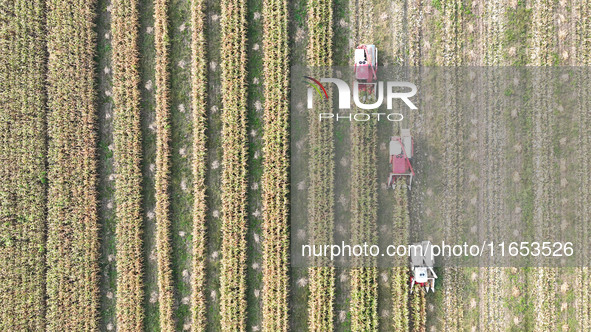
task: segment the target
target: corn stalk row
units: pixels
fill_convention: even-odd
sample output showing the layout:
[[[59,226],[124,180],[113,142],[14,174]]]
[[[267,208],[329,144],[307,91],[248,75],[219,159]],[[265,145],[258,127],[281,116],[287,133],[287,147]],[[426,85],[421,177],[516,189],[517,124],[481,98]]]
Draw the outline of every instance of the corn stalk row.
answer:
[[[392,281],[391,285],[392,297],[392,319],[394,331],[410,331],[410,318],[412,318],[414,324],[424,326],[426,318],[424,314],[425,308],[410,306],[409,299],[409,278],[408,259],[405,257],[396,257],[396,264],[392,271]],[[409,228],[410,218],[409,214],[407,184],[406,180],[401,178],[397,180],[396,188],[394,192],[395,200],[393,215],[393,230],[394,234],[393,243],[406,243],[409,239]],[[415,289],[416,292],[423,292],[419,289]]]
[[[191,58],[191,76],[192,84],[191,88],[193,120],[193,158],[192,162],[193,178],[193,234],[192,293],[191,300],[192,322],[191,328],[193,332],[202,332],[206,330],[205,274],[206,256],[206,198],[205,194],[206,158],[206,125],[207,121],[206,104],[206,76],[207,72],[205,32],[204,30],[205,20],[203,12],[205,4],[203,0],[191,0],[191,25],[192,29]]]
[[[332,244],[334,224],[334,189],[333,185],[334,175],[334,155],[333,128],[332,122],[328,121],[320,122],[317,117],[318,112],[332,112],[332,106],[330,100],[315,101],[314,107],[309,113],[309,144],[310,148],[309,169],[308,213],[311,244]],[[308,66],[315,68],[312,77],[323,77],[327,72],[318,67],[332,67],[332,51],[333,23],[332,0],[311,0],[308,4],[307,18],[309,33],[307,53],[307,60]],[[312,332],[332,331],[334,326],[335,269],[325,261],[318,261],[309,270],[308,329]]]
[[[112,23],[111,27],[112,43],[113,87],[114,116],[113,128],[115,168],[117,175],[115,182],[115,200],[117,224],[116,228],[117,300],[116,304],[117,318],[117,330],[122,331],[137,331],[143,329],[144,310],[143,305],[143,283],[142,279],[143,269],[141,195],[141,136],[139,99],[138,44],[138,13],[136,0],[112,0]]]
[[[377,243],[377,186],[376,123],[351,123],[351,155],[352,159],[351,168],[351,227],[352,233],[351,244]],[[354,267],[351,272],[351,295],[350,306],[352,331],[378,331],[378,312],[377,271],[375,259],[368,259],[358,262],[359,267]]]
[[[536,238],[547,238],[552,233],[554,217],[550,207],[554,207],[553,196],[553,191],[548,165],[552,165],[553,155],[551,147],[551,141],[553,117],[549,113],[550,103],[547,97],[548,88],[544,82],[540,81],[540,75],[534,75],[533,107],[534,111],[533,118],[533,169],[535,181],[534,186],[534,198],[533,217]],[[547,66],[552,65],[552,52],[555,48],[553,42],[554,29],[553,18],[553,10],[554,2],[543,0],[538,0],[531,4],[536,9],[532,11],[532,38],[529,53],[530,66]],[[534,320],[534,330],[539,331],[556,330],[556,268],[541,267],[534,270],[532,284],[532,296],[534,304],[534,312],[536,316]]]
[[[264,238],[263,259],[263,331],[289,331],[288,301],[289,293],[289,201],[289,179],[288,175],[289,161],[289,81],[288,4],[286,0],[264,0],[263,5],[264,35],[263,40],[265,56],[264,67],[265,81],[264,138],[263,209],[263,234]]]
[[[223,235],[220,285],[221,289],[221,326],[224,331],[245,331],[246,309],[245,291],[246,243],[247,215],[246,203],[247,177],[247,112],[246,63],[247,59],[246,50],[246,0],[225,0],[221,2],[222,15],[221,19],[222,33],[222,44],[221,48],[222,66],[222,102],[223,106],[222,123],[222,143],[223,147],[222,170],[222,231]]]
[[[94,55],[96,47],[96,36],[94,30],[95,2],[82,0],[67,2],[53,0],[47,2],[47,45],[49,55],[47,81],[48,107],[48,179],[47,264],[47,329],[52,331],[75,330],[96,330],[98,326],[99,289],[98,260],[99,250],[97,208],[96,114],[94,81],[95,71]]]
[[[1,0],[0,5],[0,99],[2,103],[0,110],[0,292],[0,331],[45,330],[45,238],[46,170],[45,81],[45,31],[44,2],[37,0]]]
[[[168,4],[168,0],[156,0],[154,4],[154,33],[156,56],[155,54],[156,110],[156,164],[155,191],[156,205],[155,209],[156,227],[156,242],[159,300],[159,319],[161,331],[174,331],[173,304],[173,288],[171,264],[171,255],[172,249],[170,241],[170,230],[171,226],[170,213],[170,196],[169,192],[170,180],[170,142],[169,75],[168,71],[169,59]]]

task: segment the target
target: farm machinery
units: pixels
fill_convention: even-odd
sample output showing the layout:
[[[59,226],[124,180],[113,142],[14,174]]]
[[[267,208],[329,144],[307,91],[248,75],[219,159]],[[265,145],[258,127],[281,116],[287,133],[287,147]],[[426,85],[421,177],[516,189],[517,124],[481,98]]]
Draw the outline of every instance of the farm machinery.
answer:
[[[409,177],[408,189],[411,189],[412,181],[415,174],[411,162],[414,152],[414,142],[409,129],[400,129],[400,136],[395,136],[391,137],[389,145],[389,162],[391,167],[391,171],[388,180],[388,187],[395,189],[398,177]],[[437,276],[433,269],[434,262],[431,245],[429,241],[423,241],[412,245],[410,265],[411,269],[410,286],[410,292],[412,293],[416,284],[428,291],[435,289],[435,280]]]
[[[375,45],[371,44],[361,44],[355,49],[354,58],[354,66],[355,80],[357,81],[359,88],[359,92],[365,92],[368,94],[376,94],[377,79],[378,51]]]
[[[391,167],[391,171],[388,180],[388,186],[395,189],[397,177],[409,177],[408,189],[411,189],[412,181],[415,174],[411,164],[411,160],[414,153],[414,142],[409,129],[401,129],[401,133],[400,136],[392,136],[389,145],[389,160]]]
[[[414,250],[411,248],[411,264],[410,291],[412,294],[415,284],[425,288],[426,291],[432,290],[434,293],[435,285],[435,280],[437,276],[433,269],[433,263],[434,263],[430,241],[422,241],[422,242],[413,244]]]

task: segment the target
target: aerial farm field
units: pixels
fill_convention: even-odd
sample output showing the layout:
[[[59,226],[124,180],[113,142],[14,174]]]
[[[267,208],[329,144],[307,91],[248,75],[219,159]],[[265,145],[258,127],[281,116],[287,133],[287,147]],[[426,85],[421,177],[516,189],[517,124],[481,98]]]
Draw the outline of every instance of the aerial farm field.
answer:
[[[370,259],[361,267],[346,268],[328,263],[305,268],[291,266],[291,241],[308,234],[314,243],[350,242],[406,243],[426,229],[440,229],[448,239],[466,232],[521,237],[520,229],[541,237],[568,231],[582,243],[588,238],[591,215],[591,94],[586,86],[577,86],[580,99],[551,101],[542,88],[529,91],[505,90],[491,82],[490,90],[519,102],[500,115],[478,107],[457,111],[459,91],[454,85],[441,88],[447,99],[438,111],[410,112],[400,126],[317,121],[319,109],[330,112],[336,99],[314,104],[317,108],[296,110],[305,100],[292,100],[292,66],[310,67],[314,77],[323,77],[326,66],[352,67],[355,48],[361,44],[377,45],[380,67],[583,66],[591,65],[591,1],[551,0],[0,0],[0,331],[365,331],[591,331],[591,273],[588,260],[576,266],[436,266],[439,277],[434,292],[410,284],[411,270],[405,257],[394,267],[383,267]],[[406,178],[397,178],[395,190],[387,189],[379,131],[399,132],[399,128],[410,128],[414,139],[414,181],[409,191]],[[311,116],[305,143],[311,153],[306,160],[292,158],[292,150],[300,147],[299,128],[292,128],[292,112]],[[345,232],[339,220],[349,218],[353,227]],[[420,106],[427,96],[419,94],[412,100]],[[293,211],[294,199],[308,208]],[[377,222],[384,216],[390,219],[387,228]],[[485,220],[504,220],[501,228]]]

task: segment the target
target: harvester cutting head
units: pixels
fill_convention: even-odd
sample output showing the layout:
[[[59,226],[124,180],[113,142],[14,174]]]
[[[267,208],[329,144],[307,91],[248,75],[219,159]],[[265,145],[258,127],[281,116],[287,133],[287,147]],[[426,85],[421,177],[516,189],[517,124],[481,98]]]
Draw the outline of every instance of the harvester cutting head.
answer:
[[[409,129],[401,129],[401,135],[392,137],[391,138],[389,146],[389,161],[392,166],[388,181],[388,186],[394,189],[396,185],[396,179],[401,176],[405,176],[409,177],[408,187],[410,190],[414,175],[414,171],[412,167],[411,162],[414,152],[414,142]]]
[[[354,60],[354,66],[355,78],[359,85],[359,91],[365,91],[372,94],[376,91],[377,72],[378,60],[378,52],[376,46],[372,44],[361,44],[355,49]]]
[[[412,275],[410,279],[410,292],[412,293],[415,285],[422,287],[424,287],[427,292],[430,290],[434,291],[436,275],[433,269],[434,258],[433,258],[431,245],[429,241],[425,241],[413,244],[413,246],[410,251],[411,257],[411,271]]]

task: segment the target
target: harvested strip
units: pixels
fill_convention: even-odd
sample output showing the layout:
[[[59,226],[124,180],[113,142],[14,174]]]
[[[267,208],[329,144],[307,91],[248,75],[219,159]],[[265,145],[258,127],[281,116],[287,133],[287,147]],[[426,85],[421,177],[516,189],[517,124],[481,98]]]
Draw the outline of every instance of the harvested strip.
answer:
[[[547,110],[551,106],[547,96],[548,89],[539,75],[533,75],[533,107],[534,111],[533,118],[533,171],[535,180],[534,187],[534,200],[533,215],[535,234],[537,238],[545,238],[553,233],[554,216],[551,209],[554,205],[553,198],[553,189],[550,182],[550,171],[547,165],[554,159],[551,144],[553,116],[549,115]],[[532,4],[536,10],[532,11],[532,43],[530,51],[530,65],[537,66],[552,66],[554,45],[553,2],[545,0],[537,0]],[[552,267],[540,267],[534,270],[532,296],[535,314],[534,323],[534,330],[556,330],[556,277],[557,269]]]
[[[47,2],[48,48],[49,57],[48,66],[48,172],[47,273],[47,329],[54,331],[77,330],[96,330],[98,326],[99,289],[98,280],[98,241],[96,133],[96,115],[94,82],[95,70],[94,55],[96,47],[96,39],[93,22],[94,18],[95,1],[80,0],[67,2],[52,0]]]
[[[46,153],[45,100],[45,33],[44,2],[37,0],[0,0],[0,99],[2,103],[0,110],[0,267],[0,331],[40,331],[45,329],[45,224],[46,184],[45,161]]]
[[[334,214],[333,204],[334,200],[334,155],[333,126],[331,121],[317,122],[317,112],[332,112],[332,106],[330,100],[326,100],[321,103],[316,102],[310,113],[309,136],[310,155],[309,166],[308,213],[310,239],[311,243],[320,244],[328,244],[333,242]],[[314,262],[315,266],[309,269],[308,327],[309,331],[315,332],[332,331],[333,327],[335,287],[335,270],[326,260]],[[332,23],[332,0],[311,0],[308,4],[308,19],[309,35],[307,56],[308,66],[313,67],[323,66],[329,68],[332,64],[332,40],[333,36]],[[322,77],[326,74],[318,67],[312,76],[317,77]]]
[[[247,213],[246,207],[247,173],[247,111],[246,64],[247,60],[246,49],[246,0],[223,0],[221,4],[222,16],[221,20],[222,32],[222,102],[223,106],[222,125],[222,145],[223,149],[222,168],[222,231],[223,235],[220,286],[221,297],[220,302],[221,326],[223,331],[244,331],[246,327],[246,302],[245,297],[246,283],[245,279],[246,253]]]
[[[173,286],[172,281],[170,231],[171,224],[170,215],[170,199],[169,195],[170,175],[170,120],[169,97],[169,76],[168,72],[169,56],[168,13],[168,0],[156,0],[154,6],[154,32],[156,55],[156,70],[155,74],[156,88],[156,128],[157,132],[156,145],[156,175],[155,179],[156,195],[156,205],[155,212],[157,233],[156,241],[158,268],[158,276],[160,327],[161,331],[174,331],[173,306]]]
[[[206,249],[206,199],[205,195],[206,155],[206,124],[207,120],[206,107],[206,48],[204,28],[204,17],[203,12],[204,0],[191,0],[192,52],[192,65],[191,70],[192,88],[191,92],[192,98],[193,126],[193,159],[192,163],[193,175],[193,194],[194,198],[193,207],[193,269],[191,306],[193,322],[191,328],[193,332],[202,332],[206,330],[205,277]]]
[[[143,309],[142,252],[141,177],[141,137],[139,95],[138,50],[137,45],[138,23],[137,0],[112,0],[112,24],[111,28],[113,53],[113,90],[114,112],[113,127],[115,168],[117,175],[115,185],[115,198],[117,225],[116,229],[117,289],[117,329],[121,331],[138,331],[143,328],[144,308]]]
[[[288,100],[289,78],[288,13],[287,0],[264,0],[263,5],[264,35],[263,39],[265,55],[264,68],[265,81],[264,142],[263,205],[263,236],[264,240],[263,259],[263,331],[288,331],[289,327],[288,305],[289,288],[289,187],[288,169],[289,165],[289,104]]]

